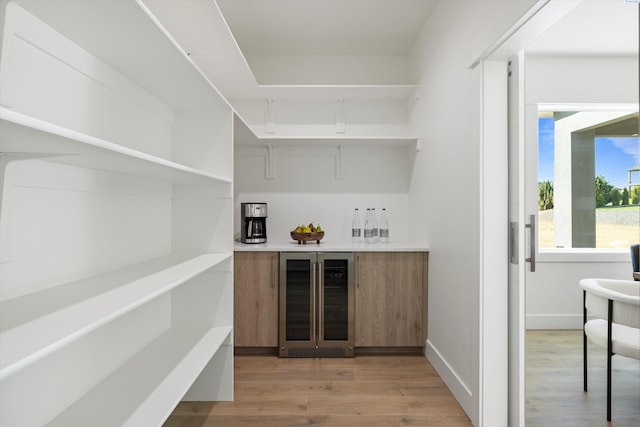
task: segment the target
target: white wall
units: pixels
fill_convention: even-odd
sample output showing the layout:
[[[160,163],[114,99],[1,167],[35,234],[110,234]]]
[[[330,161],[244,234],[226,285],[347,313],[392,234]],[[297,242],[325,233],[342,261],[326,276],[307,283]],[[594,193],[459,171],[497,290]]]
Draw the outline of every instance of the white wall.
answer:
[[[95,57],[14,3],[12,10],[15,18],[6,21],[5,35],[0,66],[0,75],[4,83],[0,92],[0,104],[20,113],[86,134],[164,158],[171,158],[171,124],[174,112],[156,98],[147,93],[121,73]]]
[[[582,56],[568,57],[549,57],[528,55],[526,61],[526,78],[525,95],[527,104],[549,103],[556,104],[575,103],[579,104],[590,103],[628,103],[638,105],[638,57],[625,56],[587,57]]]
[[[538,104],[586,104],[590,103],[635,104],[637,109],[638,95],[638,57],[618,57],[614,56],[600,57],[549,57],[528,55],[526,59],[526,74],[525,93],[528,110],[535,110]],[[632,270],[629,251],[625,249],[615,254],[610,253],[600,254],[589,251],[560,251],[541,254],[537,263],[537,271],[526,275],[526,308],[528,329],[580,329],[582,324],[582,295],[578,285],[579,280],[586,277],[600,277],[630,279]],[[537,144],[537,116],[529,113],[527,117],[527,141]],[[534,197],[528,199],[528,211],[535,212],[537,192],[537,177],[529,177],[528,193]]]
[[[274,85],[281,84],[292,85],[297,84],[347,85],[351,84],[356,85],[369,84],[373,85],[398,84],[415,84],[409,77],[408,63],[405,56],[375,55],[272,55],[247,54],[246,58],[259,84],[266,85]]]
[[[485,49],[508,29],[535,2],[531,0],[517,1],[453,1],[439,2],[426,22],[413,54],[420,83],[420,100],[415,108],[412,121],[422,138],[422,149],[417,155],[409,193],[410,222],[421,221],[427,224],[411,236],[417,241],[427,242],[430,248],[427,356],[454,394],[474,424],[478,425],[481,397],[479,393],[479,314],[479,242],[480,178],[478,121],[480,116],[479,86],[469,66]]]
[[[6,300],[167,254],[171,249],[171,187],[167,184],[141,178],[131,177],[39,160],[24,160],[9,163],[0,182],[4,190],[1,213],[2,221],[0,231],[0,301]]]
[[[581,329],[583,322],[583,306],[582,291],[577,284],[582,278],[601,277],[630,280],[632,269],[629,256],[625,254],[621,257],[609,253],[607,259],[592,253],[591,256],[559,256],[546,261],[537,262],[535,274],[528,274],[526,284],[526,329]]]
[[[235,201],[234,231],[238,236],[240,232],[240,202],[264,202],[268,204],[267,237],[270,242],[292,241],[289,232],[299,225],[311,222],[320,223],[325,231],[324,242],[351,242],[350,231],[354,209],[359,207],[362,226],[366,208],[375,208],[378,213],[386,207],[390,224],[390,240],[405,243],[418,226],[408,223],[408,191],[412,160],[408,146],[348,146],[343,148],[341,167],[336,146],[279,146],[272,149],[271,178],[267,178],[267,149],[263,147],[237,147],[235,153],[234,197]]]

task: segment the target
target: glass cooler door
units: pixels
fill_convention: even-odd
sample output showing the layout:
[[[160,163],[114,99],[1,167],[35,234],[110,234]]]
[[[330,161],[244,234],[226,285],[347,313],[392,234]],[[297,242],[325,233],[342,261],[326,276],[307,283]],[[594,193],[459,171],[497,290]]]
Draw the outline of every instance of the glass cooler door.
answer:
[[[316,295],[315,291],[316,253],[281,253],[280,266],[280,324],[279,329],[280,337],[279,356],[304,356],[305,349],[310,349],[316,347]]]
[[[341,357],[354,355],[354,271],[354,258],[352,253],[301,253],[280,253],[280,299],[279,356],[284,357]]]
[[[353,356],[354,334],[354,289],[355,283],[353,253],[319,253],[318,258],[319,272],[318,295],[318,346],[327,349],[336,348],[338,352],[344,351],[345,356]]]

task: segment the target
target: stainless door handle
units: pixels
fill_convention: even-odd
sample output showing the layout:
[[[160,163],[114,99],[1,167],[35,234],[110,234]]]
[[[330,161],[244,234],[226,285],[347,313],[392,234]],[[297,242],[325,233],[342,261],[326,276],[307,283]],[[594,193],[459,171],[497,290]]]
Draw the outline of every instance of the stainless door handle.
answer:
[[[535,222],[536,218],[533,213],[530,217],[530,223],[524,226],[530,231],[530,256],[524,260],[527,262],[530,262],[530,272],[535,272],[535,267],[536,257],[535,259],[536,249],[535,241],[536,237],[536,229]]]
[[[312,320],[311,325],[311,339],[315,341],[317,346],[317,342],[316,309],[316,302],[317,282],[316,284],[317,278],[317,262],[312,262],[312,300],[311,307],[312,305],[311,316]]]
[[[324,271],[323,262],[319,262],[319,267],[318,275],[319,283],[318,295],[319,301],[318,307],[319,329],[319,334],[318,336],[319,340],[324,341],[324,328],[323,321],[324,299]]]

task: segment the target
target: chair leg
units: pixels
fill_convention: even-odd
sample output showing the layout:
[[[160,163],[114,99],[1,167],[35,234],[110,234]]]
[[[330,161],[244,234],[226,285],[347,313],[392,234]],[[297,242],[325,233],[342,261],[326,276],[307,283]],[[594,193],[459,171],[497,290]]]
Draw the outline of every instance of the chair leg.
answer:
[[[583,386],[584,392],[587,392],[587,336],[585,330],[587,320],[586,297],[586,291],[583,291]]]
[[[608,316],[607,339],[607,421],[611,421],[611,379],[611,367],[613,351],[612,350],[612,326],[613,304],[613,300],[608,300]]]

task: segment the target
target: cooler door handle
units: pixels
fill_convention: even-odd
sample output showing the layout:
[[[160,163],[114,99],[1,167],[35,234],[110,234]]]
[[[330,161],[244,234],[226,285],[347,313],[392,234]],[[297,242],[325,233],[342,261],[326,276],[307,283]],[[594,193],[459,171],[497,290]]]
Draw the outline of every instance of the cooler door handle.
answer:
[[[317,299],[316,301],[317,289],[317,263],[312,261],[312,284],[311,295],[312,299],[311,304],[311,339],[315,341],[317,348],[317,334],[316,315]]]
[[[323,323],[324,299],[324,266],[323,261],[319,263],[318,279],[319,283],[318,296],[319,301],[318,308],[319,329],[319,333],[318,337],[320,341],[324,341],[324,327]]]

